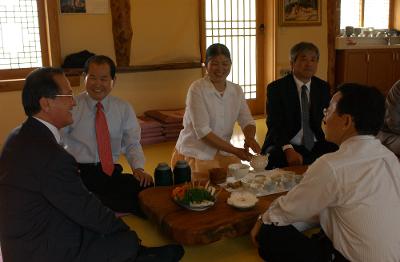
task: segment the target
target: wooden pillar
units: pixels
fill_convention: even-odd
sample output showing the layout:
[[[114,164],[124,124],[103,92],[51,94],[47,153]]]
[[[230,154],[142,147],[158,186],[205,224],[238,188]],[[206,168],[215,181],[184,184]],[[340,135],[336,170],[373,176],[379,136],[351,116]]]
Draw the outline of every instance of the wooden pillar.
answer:
[[[340,0],[328,0],[327,3],[327,13],[328,33],[327,37],[328,49],[328,60],[327,79],[332,92],[334,92],[336,88],[335,70],[339,70],[336,67],[336,59],[335,38],[339,35],[340,29]]]
[[[129,66],[130,64],[131,42],[133,33],[131,23],[131,19],[130,12],[131,14],[130,0],[111,0],[110,4],[112,16],[112,26],[114,42],[114,46],[117,66]]]

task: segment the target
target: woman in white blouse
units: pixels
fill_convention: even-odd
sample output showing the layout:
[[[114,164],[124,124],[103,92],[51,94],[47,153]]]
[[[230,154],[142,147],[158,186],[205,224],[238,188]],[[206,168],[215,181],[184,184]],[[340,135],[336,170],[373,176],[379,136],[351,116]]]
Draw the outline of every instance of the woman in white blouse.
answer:
[[[244,97],[243,89],[238,85],[226,80],[231,68],[231,59],[229,50],[225,45],[217,43],[208,47],[206,53],[206,68],[208,73],[205,77],[195,81],[191,85],[188,92],[186,102],[186,109],[183,121],[184,128],[180,133],[171,162],[173,167],[177,160],[187,160],[193,172],[208,173],[209,168],[215,168],[220,167],[225,168],[232,163],[237,163],[241,160],[250,160],[252,155],[248,150],[249,147],[256,153],[260,153],[260,147],[255,138],[256,127]],[[237,120],[245,136],[245,143],[244,148],[234,147],[230,142],[234,125]]]

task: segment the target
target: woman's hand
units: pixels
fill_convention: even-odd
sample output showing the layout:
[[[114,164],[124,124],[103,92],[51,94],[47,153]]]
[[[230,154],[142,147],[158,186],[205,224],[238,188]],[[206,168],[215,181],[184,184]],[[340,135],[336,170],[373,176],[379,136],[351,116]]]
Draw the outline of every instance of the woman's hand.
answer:
[[[250,161],[253,156],[251,153],[249,153],[247,149],[241,148],[235,148],[235,151],[233,152],[236,156],[242,160]]]
[[[209,145],[219,150],[227,152],[235,155],[242,160],[250,161],[253,155],[247,151],[249,150],[247,149],[234,147],[233,145],[217,136],[212,132],[211,132],[201,139]]]
[[[248,148],[250,148],[252,149],[254,153],[259,154],[261,153],[261,148],[257,142],[254,138],[255,137],[251,137],[249,138],[245,138],[244,143],[244,148],[248,150]]]

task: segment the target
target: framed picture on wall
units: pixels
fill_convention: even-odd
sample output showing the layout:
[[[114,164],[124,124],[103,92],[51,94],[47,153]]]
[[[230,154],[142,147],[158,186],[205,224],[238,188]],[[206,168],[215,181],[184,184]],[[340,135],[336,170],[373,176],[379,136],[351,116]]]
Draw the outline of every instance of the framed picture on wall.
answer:
[[[317,25],[321,25],[321,0],[278,0],[279,6],[279,24],[282,26],[300,26]]]
[[[60,0],[60,7],[61,13],[65,14],[66,13],[86,13],[86,0]]]
[[[60,2],[60,10],[61,14],[107,14],[109,11],[109,0],[59,0]]]

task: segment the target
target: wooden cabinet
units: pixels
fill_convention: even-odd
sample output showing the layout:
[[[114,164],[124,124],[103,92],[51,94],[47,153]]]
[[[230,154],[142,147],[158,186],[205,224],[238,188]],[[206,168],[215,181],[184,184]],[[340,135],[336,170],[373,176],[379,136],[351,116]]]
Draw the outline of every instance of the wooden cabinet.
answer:
[[[393,58],[393,54],[392,50],[388,49],[374,49],[372,50],[368,50],[368,55],[369,57],[367,61],[368,63],[368,73],[367,77],[368,81],[368,85],[374,86],[380,89],[385,96],[392,86],[394,82],[393,75],[393,69],[395,61]]]
[[[336,67],[336,83],[339,84],[346,82],[354,82],[362,84],[367,84],[368,63],[367,62],[367,53],[363,50],[337,50]]]
[[[385,96],[392,86],[400,77],[400,49],[394,48],[387,48],[385,49],[363,49],[341,50],[337,50],[336,55],[336,84],[340,84],[346,82],[354,82],[377,87]]]

